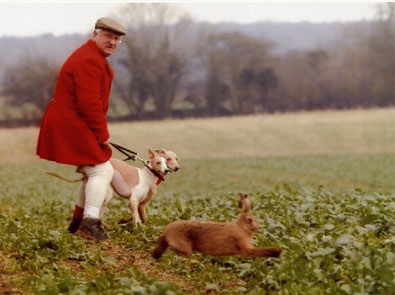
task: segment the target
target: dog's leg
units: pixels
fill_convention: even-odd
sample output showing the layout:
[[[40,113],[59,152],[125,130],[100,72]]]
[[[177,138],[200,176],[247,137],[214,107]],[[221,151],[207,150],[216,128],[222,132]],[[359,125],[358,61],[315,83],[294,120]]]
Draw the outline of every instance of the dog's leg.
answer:
[[[143,224],[146,225],[147,225],[147,218],[145,209],[145,205],[143,204],[141,204],[138,206],[138,210],[140,218],[141,219]]]
[[[120,220],[119,224],[123,224],[127,223],[132,220],[133,220],[133,209],[132,202],[130,201],[128,206],[131,212],[131,216],[127,218],[122,218],[124,219]]]
[[[132,212],[133,222],[133,226],[136,227],[141,223],[141,221],[138,210],[139,205],[138,203],[138,199],[133,197],[131,197],[130,208]]]
[[[133,216],[132,216],[128,218],[124,218],[119,221],[119,224],[124,224],[130,222],[132,219],[133,221]]]
[[[143,202],[139,204],[139,207],[138,207],[140,219],[142,220],[142,223],[146,225],[147,223],[147,217],[145,209],[145,205],[150,201],[156,192],[156,187],[155,187],[148,192],[147,196]]]
[[[140,222],[141,224],[141,220],[139,216],[138,207],[138,200],[132,196],[130,200],[129,207],[129,208],[131,212],[131,217],[127,218],[123,218],[119,223],[121,224],[126,223],[132,220],[133,220],[133,223],[134,227],[137,227]]]

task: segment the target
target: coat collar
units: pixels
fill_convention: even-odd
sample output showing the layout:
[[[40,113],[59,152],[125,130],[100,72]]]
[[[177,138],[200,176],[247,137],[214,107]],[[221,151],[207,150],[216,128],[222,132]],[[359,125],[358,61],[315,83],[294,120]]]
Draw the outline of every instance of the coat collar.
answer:
[[[107,61],[106,57],[104,56],[103,55],[99,49],[96,43],[91,39],[89,39],[86,43],[88,47],[92,49],[95,52],[101,57],[105,60]]]
[[[97,56],[101,56],[99,57],[102,58],[105,64],[108,75],[111,77],[111,81],[112,80],[114,75],[113,70],[106,57],[102,55],[102,54],[97,45],[92,39],[89,39],[86,43],[87,46],[96,53]]]

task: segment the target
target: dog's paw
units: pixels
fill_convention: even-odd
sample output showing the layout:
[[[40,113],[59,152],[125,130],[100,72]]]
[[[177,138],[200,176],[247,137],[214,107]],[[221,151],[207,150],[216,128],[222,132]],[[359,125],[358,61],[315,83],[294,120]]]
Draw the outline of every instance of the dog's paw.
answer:
[[[107,230],[110,231],[114,229],[108,224],[104,222],[102,222],[103,227]]]
[[[129,220],[125,219],[121,219],[118,224],[124,224],[128,223]]]
[[[137,219],[139,220],[134,220],[133,223],[133,227],[136,228],[140,227],[144,224],[140,221],[142,220]]]

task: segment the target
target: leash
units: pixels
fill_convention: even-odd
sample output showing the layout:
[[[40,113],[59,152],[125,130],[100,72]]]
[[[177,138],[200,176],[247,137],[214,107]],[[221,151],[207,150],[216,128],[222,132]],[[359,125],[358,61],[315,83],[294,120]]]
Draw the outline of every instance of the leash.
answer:
[[[113,143],[110,142],[111,147],[112,146],[127,157],[127,158],[122,161],[126,161],[131,160],[136,161],[136,159],[142,162],[143,162],[144,165],[147,165],[147,161],[139,157],[138,153],[135,152],[128,149],[117,144]]]
[[[136,161],[136,159],[140,161],[144,164],[144,166],[148,168],[152,174],[153,173],[158,179],[159,177],[160,181],[164,181],[164,179],[163,175],[162,175],[151,167],[149,165],[149,161],[147,161],[143,159],[135,152],[128,149],[117,144],[113,143],[110,142],[111,147],[112,146],[127,157],[127,158],[122,161],[126,161],[131,160]]]

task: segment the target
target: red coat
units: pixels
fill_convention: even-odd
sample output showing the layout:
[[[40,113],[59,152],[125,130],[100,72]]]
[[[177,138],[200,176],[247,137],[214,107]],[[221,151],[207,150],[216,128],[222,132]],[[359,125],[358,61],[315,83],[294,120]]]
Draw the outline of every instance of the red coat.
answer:
[[[93,40],[88,40],[69,57],[60,70],[53,99],[49,105],[42,119],[37,147],[37,155],[42,158],[64,164],[79,165],[98,164],[108,161],[112,154],[111,149],[99,144],[109,139],[109,134],[106,117],[109,97],[113,75],[112,67],[101,53]]]

